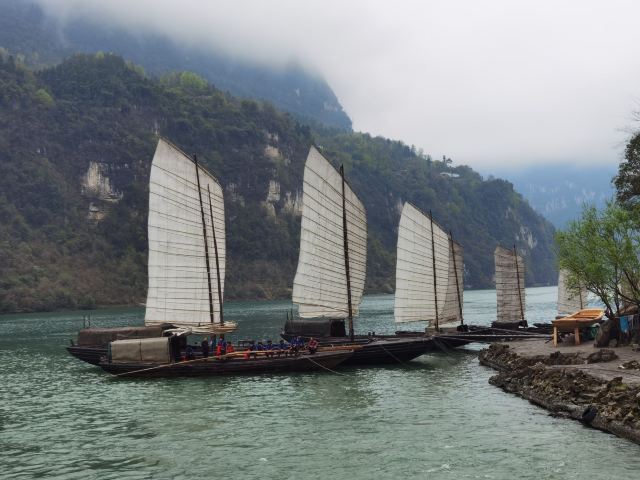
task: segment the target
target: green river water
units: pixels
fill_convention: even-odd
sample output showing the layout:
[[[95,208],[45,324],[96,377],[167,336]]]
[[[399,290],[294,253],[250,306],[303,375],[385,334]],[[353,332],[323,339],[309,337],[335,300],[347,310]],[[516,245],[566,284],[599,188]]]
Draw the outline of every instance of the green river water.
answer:
[[[63,349],[82,325],[83,312],[0,316],[0,478],[129,479],[181,478],[340,479],[403,478],[448,479],[636,479],[640,470],[640,446],[585,427],[576,422],[551,417],[545,411],[487,384],[492,371],[479,365],[473,350],[449,355],[438,353],[423,356],[407,366],[341,369],[342,375],[328,373],[222,378],[155,380],[112,379],[99,369],[74,359]],[[239,338],[277,338],[290,302],[229,302],[225,314],[240,324]],[[397,328],[392,322],[393,296],[366,296],[356,325],[359,331],[391,332]],[[465,310],[468,323],[489,323],[495,311],[495,293],[491,291],[465,291]],[[526,290],[529,322],[554,318],[556,287]],[[142,324],[143,309],[111,309],[92,312],[93,326]]]

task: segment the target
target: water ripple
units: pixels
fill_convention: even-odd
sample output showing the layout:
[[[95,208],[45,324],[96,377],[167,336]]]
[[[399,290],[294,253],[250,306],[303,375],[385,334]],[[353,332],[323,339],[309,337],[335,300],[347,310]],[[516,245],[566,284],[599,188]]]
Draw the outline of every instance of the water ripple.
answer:
[[[474,354],[426,355],[409,366],[345,369],[345,377],[323,373],[282,376],[160,380],[112,380],[96,368],[81,363],[67,355],[63,348],[82,324],[82,314],[66,313],[0,317],[0,470],[2,478],[129,479],[212,477],[228,474],[238,478],[340,478],[359,479],[399,477],[437,479],[565,479],[634,478],[640,466],[637,446],[566,420],[550,417],[545,411],[490,386],[487,381],[492,372],[478,365]],[[230,303],[226,314],[240,322],[245,336],[276,337],[289,304],[285,302]],[[366,329],[392,332],[392,296],[366,297],[360,317],[372,319]],[[108,326],[141,323],[142,311],[134,309],[93,312],[93,324]],[[493,311],[492,295],[471,292],[471,316],[488,319]],[[537,289],[527,297],[539,303],[538,318],[550,314],[550,290]]]

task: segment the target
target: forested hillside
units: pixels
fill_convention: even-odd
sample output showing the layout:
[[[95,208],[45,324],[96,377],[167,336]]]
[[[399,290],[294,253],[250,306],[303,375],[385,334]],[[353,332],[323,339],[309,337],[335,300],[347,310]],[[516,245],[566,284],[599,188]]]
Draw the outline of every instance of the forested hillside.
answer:
[[[270,101],[280,109],[294,114],[305,123],[317,123],[347,130],[351,130],[351,122],[333,91],[323,78],[306,70],[296,63],[283,68],[276,68],[234,58],[220,52],[215,45],[183,46],[173,41],[167,36],[138,30],[131,31],[117,25],[107,23],[104,18],[99,22],[81,18],[67,18],[63,20],[49,16],[37,3],[30,0],[0,0],[0,47],[15,55],[19,55],[27,65],[37,68],[51,66],[76,53],[90,53],[101,51],[118,54],[139,64],[151,75],[159,76],[171,71],[194,71],[222,90],[238,96]]]
[[[318,144],[334,164],[344,163],[348,178],[364,202],[370,220],[367,291],[393,291],[396,232],[402,202],[408,199],[424,210],[432,209],[435,219],[450,229],[465,248],[465,277],[468,287],[491,287],[493,270],[493,250],[498,242],[510,246],[515,242],[526,259],[528,285],[554,283],[553,228],[530,208],[505,180],[484,180],[468,167],[452,165],[450,160],[435,161],[398,141],[336,131],[312,130],[268,104],[232,98],[191,73],[169,75],[160,80],[148,79],[139,68],[114,55],[78,55],[58,66],[34,73],[8,56],[0,64],[0,311],[9,312],[143,302],[146,292],[146,230],[148,173],[158,134],[166,137],[187,152],[197,153],[202,162],[219,177],[224,188],[227,217],[227,299],[288,297],[297,261],[303,166],[310,144]]]

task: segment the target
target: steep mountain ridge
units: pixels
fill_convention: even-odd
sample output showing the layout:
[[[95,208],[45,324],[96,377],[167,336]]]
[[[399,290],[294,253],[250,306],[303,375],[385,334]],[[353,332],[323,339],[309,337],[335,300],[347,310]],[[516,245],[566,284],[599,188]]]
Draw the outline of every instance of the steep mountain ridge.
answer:
[[[275,298],[289,295],[297,260],[303,166],[310,145],[317,144],[335,165],[344,164],[347,176],[367,209],[369,222],[367,291],[393,291],[396,235],[401,204],[408,199],[425,211],[432,210],[437,221],[446,226],[465,249],[465,279],[468,286],[491,287],[493,270],[493,250],[497,243],[516,244],[526,260],[528,285],[554,282],[553,227],[530,208],[509,182],[484,179],[467,166],[454,166],[448,161],[434,161],[400,142],[363,134],[308,128],[266,103],[237,99],[216,89],[194,74],[183,72],[161,82],[144,76],[139,68],[117,56],[100,54],[75,56],[61,65],[34,73],[9,57],[0,62],[0,258],[0,312],[24,311],[110,304],[134,304],[145,299],[146,283],[146,226],[149,169],[158,134],[166,137],[189,153],[197,153],[200,161],[218,176],[225,190],[228,257],[226,298]]]

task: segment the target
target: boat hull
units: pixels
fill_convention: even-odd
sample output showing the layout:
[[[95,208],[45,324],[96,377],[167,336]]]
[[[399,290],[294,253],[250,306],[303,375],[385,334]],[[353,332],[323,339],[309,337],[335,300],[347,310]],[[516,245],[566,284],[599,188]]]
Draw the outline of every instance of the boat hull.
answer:
[[[360,347],[354,351],[353,356],[346,360],[342,365],[361,365],[394,364],[408,362],[428,352],[439,350],[431,338],[424,335],[418,337],[380,336],[356,336],[353,342],[347,337],[315,337],[321,346],[345,346],[354,345]],[[282,332],[281,336],[289,342],[293,336]]]
[[[158,377],[192,377],[238,375],[248,375],[299,372],[330,369],[335,368],[353,355],[353,350],[334,352],[319,352],[315,354],[301,354],[297,356],[250,359],[241,358],[222,360],[211,357],[201,360],[189,362],[178,362],[165,365],[134,363],[116,363],[100,362],[99,366],[104,370],[112,374],[127,377],[149,378]]]
[[[99,365],[101,358],[107,356],[107,348],[103,346],[70,346],[66,347],[67,351],[73,356],[85,362],[89,363],[93,365]]]
[[[369,343],[363,345],[360,349],[355,351],[352,357],[345,361],[343,365],[366,365],[395,364],[408,362],[428,352],[437,350],[437,347],[431,338],[424,337],[422,338],[413,338],[409,339],[403,338],[374,340]]]

